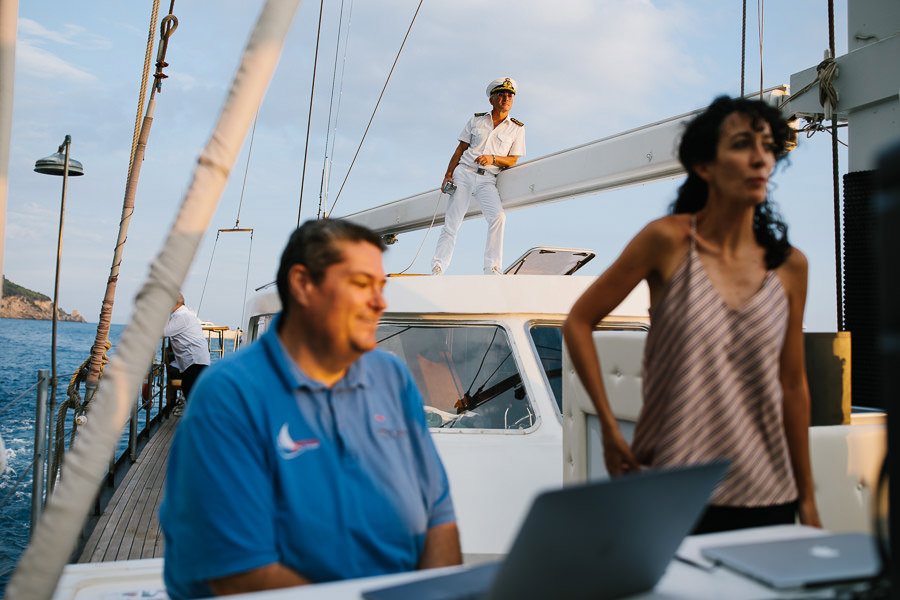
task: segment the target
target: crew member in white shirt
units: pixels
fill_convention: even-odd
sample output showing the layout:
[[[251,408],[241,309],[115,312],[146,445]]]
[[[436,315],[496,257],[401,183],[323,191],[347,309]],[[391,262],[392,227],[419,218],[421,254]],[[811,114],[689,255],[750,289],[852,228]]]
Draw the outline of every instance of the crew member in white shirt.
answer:
[[[500,78],[491,82],[485,90],[493,110],[486,113],[476,113],[468,122],[458,137],[459,143],[450,161],[441,186],[442,191],[449,182],[455,185],[455,191],[451,192],[444,223],[432,261],[432,274],[439,275],[446,272],[451,260],[458,230],[467,211],[471,198],[475,197],[488,224],[488,231],[483,266],[485,274],[502,274],[502,249],[505,217],[496,183],[496,177],[501,170],[515,165],[519,157],[525,155],[524,124],[508,115],[518,88],[516,82],[509,78]]]
[[[169,379],[180,378],[182,391],[186,402],[189,397],[191,388],[202,370],[210,364],[210,355],[207,341],[203,334],[202,328],[197,316],[185,306],[183,294],[179,294],[178,299],[164,329],[164,336],[169,337],[171,350],[174,357],[174,369],[169,369]],[[176,412],[180,414],[180,410],[176,406]]]

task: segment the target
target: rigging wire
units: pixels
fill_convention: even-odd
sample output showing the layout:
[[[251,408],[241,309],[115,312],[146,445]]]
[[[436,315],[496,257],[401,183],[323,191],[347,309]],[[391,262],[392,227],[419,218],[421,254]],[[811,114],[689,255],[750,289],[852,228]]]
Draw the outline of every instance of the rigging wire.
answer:
[[[14,405],[17,402],[23,398],[33,390],[39,385],[40,381],[37,381],[28,388],[22,392],[16,397],[8,402],[2,407],[0,407],[0,415],[1,415]]]
[[[504,358],[500,361],[498,363],[494,370],[488,376],[476,392],[476,394],[482,392],[487,384],[505,363],[512,355],[512,351],[509,351]]]
[[[199,315],[204,297],[213,261],[221,230],[220,229],[217,233],[207,272],[197,309],[197,314]]]
[[[443,193],[442,191],[438,196],[438,200],[436,201],[435,208],[431,221],[424,235],[415,255],[409,265],[397,274],[403,274],[411,268],[417,259],[431,230],[433,227]]]
[[[412,329],[412,326],[407,326],[391,334],[390,334],[384,338],[377,340],[377,344],[381,344],[386,341],[403,333],[404,333],[410,329]]]
[[[336,136],[337,126],[339,119],[341,107],[345,68],[346,66],[353,7],[354,5],[354,0],[351,0],[350,7],[348,14],[347,29],[345,37],[344,53],[342,62],[341,75],[340,79],[341,83],[338,93],[338,99],[337,108],[335,113],[334,130],[334,136],[332,136],[332,145],[331,154],[332,158],[329,164],[328,172],[326,180],[326,192],[330,184],[331,175],[333,171],[333,162],[334,146],[336,142]],[[321,216],[324,218],[327,214],[323,212]],[[327,206],[327,197],[326,199],[326,208]]]
[[[30,465],[25,466],[15,482],[10,486],[9,490],[0,501],[0,508],[3,508],[15,492],[26,476],[32,473],[36,463],[44,457],[38,455],[33,458]],[[15,474],[13,467],[9,467],[11,476]]]
[[[148,34],[148,40],[145,54],[144,65],[140,88],[136,119],[134,129],[133,138],[129,160],[128,174],[126,176],[126,182],[130,177],[130,173],[133,166],[135,152],[137,148],[144,111],[144,104],[146,93],[147,82],[149,75],[151,56],[155,38],[156,25],[158,17],[159,0],[154,0],[151,13],[151,22]]]
[[[255,137],[255,131],[259,116],[260,106],[258,106],[253,124],[246,162],[238,208],[234,227],[230,229],[218,229],[206,276],[197,309],[198,316],[200,312],[215,254],[216,247],[221,233],[230,231],[237,232],[250,231],[250,249],[248,253],[247,279],[249,276],[249,270],[250,256],[252,253],[252,245],[253,229],[239,229],[239,220],[248,174],[253,144]],[[246,295],[248,282],[245,280],[244,299],[244,305],[246,302]],[[242,308],[241,324],[243,320],[244,313]]]
[[[247,268],[245,278],[244,297],[240,323],[238,329],[243,322],[247,291],[249,283],[249,272],[252,253],[253,236],[254,228],[235,228],[218,229],[206,276],[202,290],[196,313],[199,316],[206,290],[219,238],[222,233],[249,233],[250,238],[247,262]]]
[[[486,359],[492,347],[498,333],[500,327],[495,327],[491,340],[488,344],[484,352],[479,366],[473,377],[471,382],[466,390],[466,394],[470,394],[472,389],[473,388],[484,365]]]
[[[380,95],[379,96],[361,140],[336,197],[328,214],[332,214],[351,172],[376,114],[389,82],[415,21],[424,0],[420,0],[409,26],[392,65]]]
[[[329,98],[329,106],[326,131],[325,149],[323,161],[323,169],[320,183],[319,198],[319,202],[317,210],[317,219],[321,219],[322,208],[324,199],[327,194],[327,185],[329,150],[332,116],[332,111],[334,104],[334,95],[337,76],[337,68],[341,37],[341,26],[343,22],[344,0],[342,0],[340,8],[338,24],[338,34],[335,47],[333,71],[331,88]]]
[[[255,130],[257,125],[260,108],[258,105],[254,120],[251,135],[245,167],[245,171],[243,179],[241,191],[234,229],[237,229],[239,225],[239,219],[245,190],[253,144],[255,136]]]
[[[760,67],[760,75],[759,98],[761,101],[763,98],[763,74],[764,70],[763,65],[763,33],[764,11],[764,0],[758,0],[758,21],[759,43]]]
[[[831,135],[831,128],[822,124],[821,120],[811,119],[805,116],[804,118],[807,122],[796,131],[799,133],[804,133],[807,139],[811,138],[815,133],[824,132]],[[838,138],[837,143],[849,149],[849,144]],[[847,123],[840,124],[839,122],[838,128],[844,128],[849,127]]]
[[[298,206],[298,214],[297,227],[300,228],[301,219],[302,201],[308,150],[312,115],[318,54],[321,31],[322,15],[324,7],[324,0],[320,0],[320,8],[319,12],[316,43],[314,56],[312,80],[310,95],[308,121],[306,136],[300,188],[300,196]]]
[[[251,228],[250,235],[250,245],[248,253],[247,267],[245,277],[244,295],[242,305],[241,319],[238,325],[238,330],[243,325],[244,321],[246,306],[246,301],[249,282],[250,260],[252,253],[253,235],[253,231]]]
[[[837,100],[836,93],[833,98],[833,103],[829,102],[831,110],[832,164],[834,223],[835,259],[836,297],[837,331],[845,331],[845,325],[842,296],[843,288],[843,278],[841,264],[841,226],[840,203],[840,189],[838,155],[838,135],[837,112],[836,108]],[[834,29],[834,5],[833,0],[828,0],[829,46],[831,60],[835,61],[836,53]],[[820,85],[820,101],[822,101],[822,89]]]
[[[746,16],[747,0],[743,0],[741,44],[741,60],[740,83],[740,96],[743,97],[745,93],[745,66],[746,44]]]

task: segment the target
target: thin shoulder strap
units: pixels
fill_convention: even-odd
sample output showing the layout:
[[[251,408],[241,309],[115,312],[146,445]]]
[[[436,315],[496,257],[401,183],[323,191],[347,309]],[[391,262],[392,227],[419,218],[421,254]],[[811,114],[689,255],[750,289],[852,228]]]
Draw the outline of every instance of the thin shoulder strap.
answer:
[[[692,212],[691,216],[690,227],[690,231],[691,239],[690,237],[691,247],[692,253],[696,249],[695,245],[696,223],[696,214]]]

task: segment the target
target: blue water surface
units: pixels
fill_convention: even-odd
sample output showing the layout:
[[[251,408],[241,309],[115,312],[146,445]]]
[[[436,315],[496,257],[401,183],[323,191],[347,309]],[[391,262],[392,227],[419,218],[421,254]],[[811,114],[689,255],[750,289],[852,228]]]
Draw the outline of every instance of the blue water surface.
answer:
[[[0,433],[6,445],[7,468],[0,476],[0,500],[12,493],[4,505],[0,507],[0,597],[4,594],[7,582],[29,539],[33,451],[36,390],[30,392],[6,409],[10,403],[36,382],[38,369],[50,369],[51,355],[51,321],[0,319],[0,412]],[[57,332],[57,370],[59,377],[58,400],[64,399],[70,377],[89,356],[96,333],[96,324],[69,322],[59,322]],[[115,343],[125,326],[113,325],[110,330],[110,340]],[[24,478],[13,491],[14,484],[24,472]]]

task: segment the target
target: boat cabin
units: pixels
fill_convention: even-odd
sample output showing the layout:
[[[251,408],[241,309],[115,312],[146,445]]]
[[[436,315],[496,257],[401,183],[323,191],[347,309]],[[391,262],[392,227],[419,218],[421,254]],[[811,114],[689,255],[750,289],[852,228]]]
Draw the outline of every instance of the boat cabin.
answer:
[[[563,485],[562,324],[572,304],[593,280],[590,276],[522,275],[516,276],[421,276],[389,277],[384,293],[388,304],[378,331],[379,347],[402,358],[411,371],[424,398],[427,419],[449,477],[460,526],[462,547],[468,561],[505,553],[531,501],[539,491]],[[645,285],[636,289],[605,321],[598,336],[643,338],[648,325],[649,294]],[[270,325],[281,304],[273,290],[252,300],[246,328],[249,343]],[[639,378],[640,356],[629,368],[628,377]]]
[[[608,476],[603,463],[599,421],[565,354],[560,329],[572,305],[594,277],[554,275],[473,276],[390,276],[384,292],[388,305],[379,328],[378,347],[405,360],[423,396],[427,420],[450,480],[466,562],[479,562],[505,554],[531,502],[541,490]],[[833,531],[871,531],[870,505],[885,447],[884,414],[841,417],[838,424],[811,428],[812,458],[822,516]],[[641,365],[643,346],[649,324],[649,292],[642,283],[604,320],[594,336],[612,406],[624,434],[630,438],[641,407]],[[273,289],[251,300],[246,328],[249,343],[269,327],[281,304]]]

